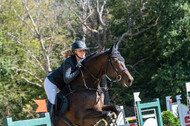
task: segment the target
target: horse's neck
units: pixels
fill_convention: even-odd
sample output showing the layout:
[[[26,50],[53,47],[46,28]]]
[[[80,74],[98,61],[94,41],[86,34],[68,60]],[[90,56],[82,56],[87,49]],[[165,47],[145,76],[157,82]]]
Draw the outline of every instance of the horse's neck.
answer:
[[[100,80],[104,73],[105,73],[104,68],[106,65],[107,57],[105,53],[102,54],[88,62],[87,67],[88,70],[86,70],[85,77],[86,83],[88,87],[97,88],[99,88],[100,84]]]
[[[91,59],[87,59],[86,63],[83,65],[85,65],[87,69],[86,70],[82,70],[82,73],[74,79],[71,83],[71,88],[73,89],[77,89],[85,87],[92,88],[99,88],[100,86],[100,80],[105,71],[104,70],[105,65],[106,67],[107,55],[104,53],[103,53],[99,55],[94,57],[91,57]]]

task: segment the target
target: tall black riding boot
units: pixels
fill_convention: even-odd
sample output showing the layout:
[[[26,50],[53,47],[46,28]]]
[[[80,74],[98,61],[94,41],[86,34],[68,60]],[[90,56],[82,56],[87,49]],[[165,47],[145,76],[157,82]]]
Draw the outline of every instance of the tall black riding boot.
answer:
[[[48,99],[47,104],[47,109],[50,115],[51,123],[54,124],[56,120],[56,116],[54,110],[55,112],[55,106],[56,105],[52,104],[51,103]]]

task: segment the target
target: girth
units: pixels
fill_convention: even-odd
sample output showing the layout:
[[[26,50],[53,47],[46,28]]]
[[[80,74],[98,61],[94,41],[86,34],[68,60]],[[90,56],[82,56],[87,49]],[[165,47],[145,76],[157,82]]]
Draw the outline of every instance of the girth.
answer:
[[[91,88],[87,87],[75,89],[73,89],[75,90],[71,89],[70,84],[67,85],[68,91],[66,92],[69,92],[65,94],[65,92],[64,94],[66,97],[69,96],[69,95],[79,91],[86,91],[84,90],[90,91],[94,91],[98,92],[98,95],[101,95],[103,92],[101,88]],[[66,91],[62,91],[64,92]]]

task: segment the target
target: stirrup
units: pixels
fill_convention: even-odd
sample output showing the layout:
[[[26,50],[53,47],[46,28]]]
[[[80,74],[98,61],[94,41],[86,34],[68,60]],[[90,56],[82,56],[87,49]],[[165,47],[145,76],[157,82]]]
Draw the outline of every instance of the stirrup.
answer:
[[[47,103],[47,109],[49,113],[51,122],[53,124],[56,122],[57,118],[57,116],[55,114],[55,105],[53,104],[48,100]]]
[[[102,119],[98,121],[94,126],[98,126],[102,124],[103,122],[104,126],[108,126],[108,122],[104,119]]]

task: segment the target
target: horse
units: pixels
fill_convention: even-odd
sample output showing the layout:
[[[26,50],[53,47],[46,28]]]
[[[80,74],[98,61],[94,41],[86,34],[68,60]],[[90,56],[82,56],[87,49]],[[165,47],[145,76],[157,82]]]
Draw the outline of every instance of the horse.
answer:
[[[118,115],[120,111],[118,106],[106,105],[104,105],[104,95],[102,90],[101,89],[100,84],[100,80],[102,76],[106,74],[108,76],[112,78],[114,78],[125,87],[128,87],[132,85],[134,79],[133,78],[127,69],[124,62],[124,58],[123,58],[118,50],[118,43],[115,43],[111,48],[105,51],[101,51],[93,54],[89,56],[82,61],[82,66],[84,66],[80,70],[81,73],[69,84],[70,94],[66,97],[68,98],[69,106],[67,110],[58,120],[54,125],[55,126],[92,126],[96,124],[99,120],[103,119],[107,121],[107,122],[111,122],[113,118],[113,117],[110,112],[114,112],[117,116]]]

